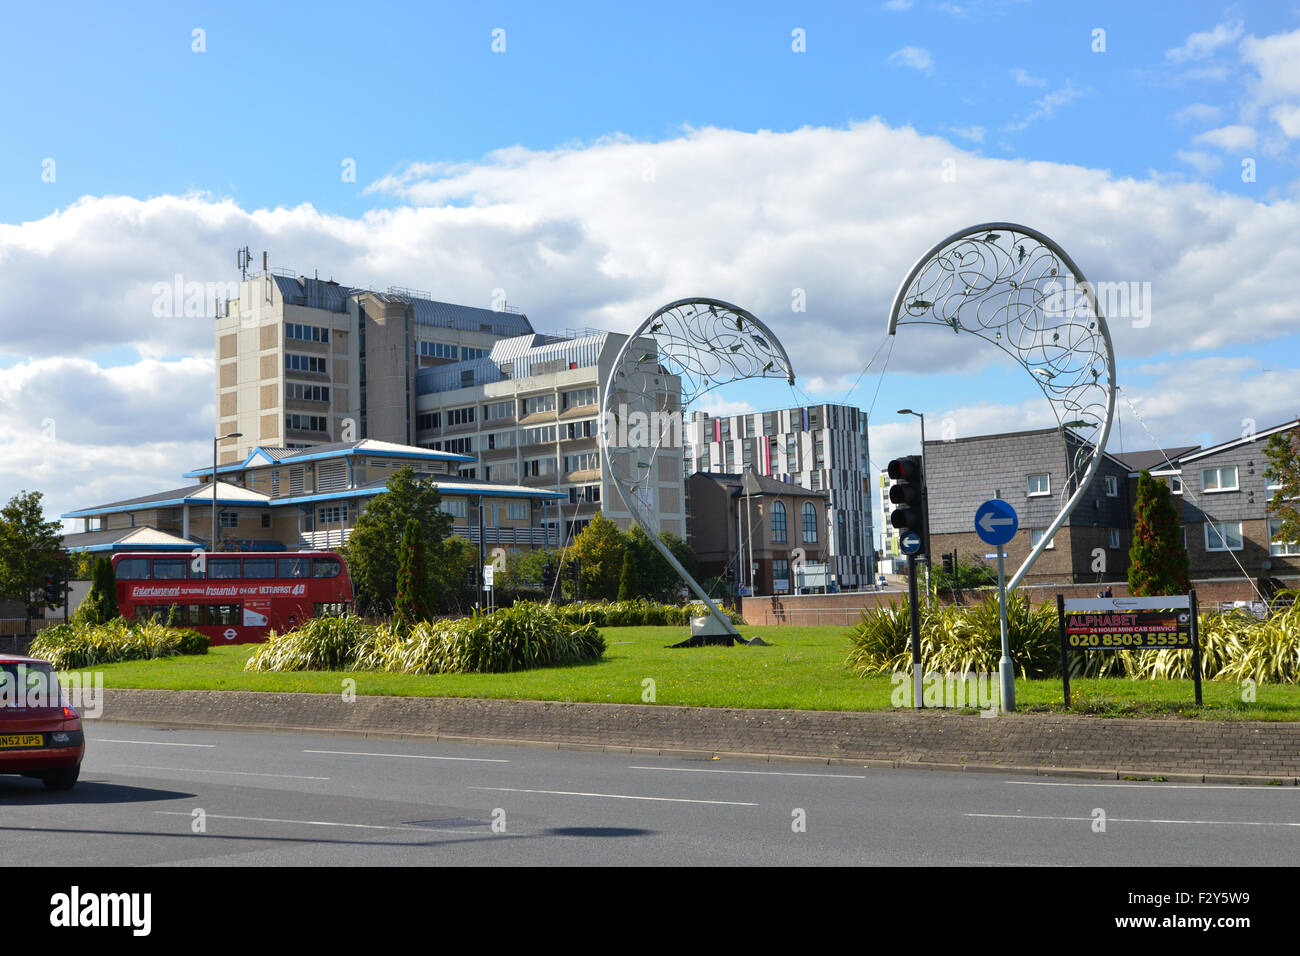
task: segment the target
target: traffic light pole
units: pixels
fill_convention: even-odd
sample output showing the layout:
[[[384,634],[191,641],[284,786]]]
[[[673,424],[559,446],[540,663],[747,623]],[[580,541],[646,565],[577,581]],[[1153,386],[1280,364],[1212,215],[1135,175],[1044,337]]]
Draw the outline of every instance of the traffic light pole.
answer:
[[[913,679],[913,709],[923,709],[922,692],[923,674],[922,670],[920,640],[920,614],[918,602],[917,571],[916,566],[917,562],[916,555],[909,555],[907,559],[908,563],[908,587]]]

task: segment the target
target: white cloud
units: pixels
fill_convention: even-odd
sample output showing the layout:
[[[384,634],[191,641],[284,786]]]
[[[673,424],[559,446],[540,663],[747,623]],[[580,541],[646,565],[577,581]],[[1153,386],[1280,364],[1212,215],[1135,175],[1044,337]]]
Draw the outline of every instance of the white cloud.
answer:
[[[1182,46],[1167,50],[1165,56],[1170,62],[1179,63],[1204,59],[1222,47],[1235,42],[1241,35],[1244,29],[1242,22],[1217,24],[1212,30],[1191,34]]]
[[[1193,167],[1202,175],[1207,175],[1216,171],[1222,167],[1222,158],[1202,151],[1189,150],[1179,150],[1176,155],[1183,162]]]
[[[1254,85],[1254,93],[1261,102],[1272,102],[1300,97],[1300,29],[1291,32],[1260,38],[1251,35],[1245,38],[1240,45],[1241,56],[1244,62],[1255,68],[1257,75]]]
[[[911,8],[913,4],[912,0],[887,0],[882,4],[882,8],[891,12],[898,12],[905,11]]]
[[[958,227],[994,219],[1024,222],[1057,238],[1093,281],[1151,282],[1153,309],[1148,328],[1115,317],[1111,327],[1120,361],[1246,344],[1264,351],[1299,329],[1290,289],[1300,268],[1300,200],[1284,198],[1265,203],[1195,183],[1126,178],[1075,165],[982,157],[937,137],[871,120],[845,127],[750,133],[706,128],[653,144],[619,138],[549,151],[510,149],[459,165],[412,165],[372,185],[371,193],[404,204],[351,218],[324,214],[310,206],[250,211],[201,197],[89,198],[46,218],[0,228],[0,294],[6,305],[5,352],[28,359],[0,373],[0,501],[22,488],[45,489],[58,511],[183,484],[178,474],[210,458],[213,412],[211,320],[153,319],[151,285],[179,273],[211,282],[232,279],[235,247],[269,248],[272,263],[357,285],[420,287],[447,301],[487,305],[498,287],[541,328],[592,326],[627,331],[666,301],[694,294],[720,297],[752,310],[773,328],[789,350],[803,388],[817,378],[838,400],[882,341],[887,310],[899,282],[919,254]],[[908,327],[897,338],[888,372],[932,376],[935,391],[1002,358],[942,330]],[[1192,422],[1236,385],[1187,379],[1181,416]],[[145,357],[120,368],[99,368],[87,356],[135,345]],[[880,369],[876,365],[850,400],[866,404]],[[55,420],[57,449],[41,446],[45,418]],[[956,183],[942,183],[943,160],[955,157]],[[791,311],[794,289],[806,290],[807,312]],[[1244,392],[1226,396],[1245,407],[1262,400]],[[990,429],[1026,427],[1009,417]]]
[[[986,131],[983,126],[975,125],[964,127],[951,127],[950,131],[959,137],[973,142],[984,143]]]
[[[1050,119],[1055,113],[1057,109],[1075,100],[1086,92],[1075,89],[1072,84],[1067,81],[1065,86],[1049,93],[1034,102],[1032,110],[1023,118],[1008,124],[1006,128],[1013,131],[1023,130],[1036,121],[1043,119]]]
[[[1175,113],[1173,119],[1180,125],[1184,125],[1190,122],[1195,123],[1213,122],[1219,119],[1223,112],[1221,108],[1212,105],[1201,103],[1193,103]]]
[[[1279,126],[1287,137],[1294,139],[1300,137],[1300,106],[1286,104],[1286,105],[1279,104],[1270,111],[1270,115]]]
[[[1032,76],[1024,69],[1020,67],[1011,69],[1010,74],[1017,85],[1040,87],[1046,85],[1046,79]]]
[[[907,67],[928,73],[933,69],[933,60],[931,55],[926,49],[913,46],[906,46],[890,54],[887,60],[891,65]]]
[[[1257,135],[1253,127],[1237,124],[1222,127],[1204,132],[1194,137],[1192,142],[1212,146],[1227,151],[1251,148],[1257,143]]]

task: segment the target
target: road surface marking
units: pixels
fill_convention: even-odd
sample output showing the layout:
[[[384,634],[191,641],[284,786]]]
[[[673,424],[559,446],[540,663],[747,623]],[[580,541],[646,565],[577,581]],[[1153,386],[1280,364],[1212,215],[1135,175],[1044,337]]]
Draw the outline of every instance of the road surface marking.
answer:
[[[217,746],[213,744],[207,744],[151,741],[102,738],[92,738],[93,743],[108,743],[131,744],[166,746],[211,749]]]
[[[322,781],[331,779],[329,777],[292,775],[282,774],[248,772],[210,769],[202,769],[141,765],[116,765],[128,769],[136,769],[200,773],[234,775],[246,775],[250,776]]]
[[[354,823],[257,817],[206,813],[204,818],[211,819],[315,826],[380,830],[415,831],[427,834],[431,828],[405,825],[371,825]],[[157,814],[191,817],[192,813],[188,811],[168,811],[156,810]],[[455,831],[447,829],[438,832],[483,832],[478,830]]]
[[[1106,822],[1190,825],[1237,825],[1271,827],[1300,827],[1300,822],[1233,821],[1170,819],[1121,818],[1108,816]],[[1079,817],[1051,816],[1040,816],[1020,814],[966,813],[967,817],[1076,822],[1091,822],[1095,819],[1091,816]]]
[[[409,759],[423,759],[468,762],[506,763],[510,760],[495,758],[475,758],[444,756],[389,753],[355,752],[324,750],[304,750],[303,753],[316,754],[365,756],[374,757],[387,757]]]
[[[761,771],[705,768],[690,768],[651,766],[631,766],[627,769],[659,771],[710,773],[753,775],[769,775],[803,777],[826,777],[844,779],[867,779],[866,775],[857,775],[826,773]]]
[[[741,802],[631,795],[623,795],[602,793],[541,790],[517,788],[491,787],[478,787],[472,786],[467,789],[500,792],[507,792],[573,796],[646,801],[735,806],[759,806],[751,802]]]

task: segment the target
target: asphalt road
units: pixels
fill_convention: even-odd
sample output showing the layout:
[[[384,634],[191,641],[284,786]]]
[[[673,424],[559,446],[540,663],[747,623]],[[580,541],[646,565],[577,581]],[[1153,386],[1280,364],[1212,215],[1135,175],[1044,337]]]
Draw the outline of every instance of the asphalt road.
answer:
[[[698,759],[290,734],[180,731],[91,723],[81,781],[71,793],[46,792],[39,781],[0,776],[0,858],[8,865],[525,865],[1155,865],[1293,865],[1300,845],[1300,788],[1110,782]],[[1105,813],[1105,831],[1097,832],[1098,810]]]

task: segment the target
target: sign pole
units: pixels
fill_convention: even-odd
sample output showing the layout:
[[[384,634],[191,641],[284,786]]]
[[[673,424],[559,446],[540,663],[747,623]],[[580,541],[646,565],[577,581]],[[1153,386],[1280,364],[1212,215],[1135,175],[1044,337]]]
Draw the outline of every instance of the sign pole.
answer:
[[[1192,588],[1189,593],[1190,628],[1191,632],[1193,669],[1195,686],[1195,702],[1198,707],[1202,706],[1202,686],[1201,657],[1199,643],[1199,631],[1198,606],[1196,590]]]
[[[1070,706],[1070,663],[1065,622],[1064,603],[1063,595],[1057,594],[1058,627],[1060,643],[1064,697],[1064,704],[1067,711]]]
[[[920,614],[918,605],[916,555],[911,553],[908,557],[908,587],[913,676],[913,708],[923,709],[922,690],[922,671],[920,641]]]
[[[1006,607],[1006,600],[1004,562],[1005,553],[999,545],[998,555],[999,602],[1002,656],[999,663],[1001,684],[1001,694],[1003,710],[1007,712],[1015,712],[1014,666],[1009,654],[1009,640]]]

